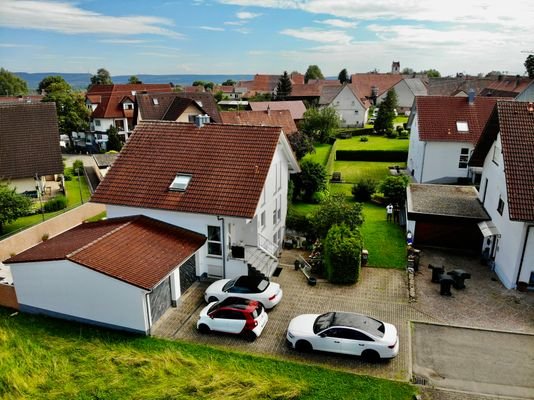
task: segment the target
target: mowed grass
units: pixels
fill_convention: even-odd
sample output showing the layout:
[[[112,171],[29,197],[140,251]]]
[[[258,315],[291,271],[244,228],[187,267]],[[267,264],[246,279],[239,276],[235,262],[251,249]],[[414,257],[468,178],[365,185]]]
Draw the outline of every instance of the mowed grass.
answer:
[[[398,162],[381,162],[359,161],[335,161],[334,164],[333,171],[340,172],[342,180],[348,183],[355,183],[361,179],[372,179],[378,182],[389,176],[389,171],[388,167],[394,165],[398,165],[403,168],[405,167],[406,163]],[[334,187],[334,184],[330,185]]]
[[[378,399],[405,400],[412,399],[417,390],[409,384],[350,374],[324,368],[231,352],[200,345],[127,335],[43,317],[20,314],[10,317],[10,311],[0,307],[0,398],[19,399],[230,399],[349,399],[370,400]]]
[[[337,150],[404,150],[408,151],[409,145],[409,140],[393,138],[392,139],[382,136],[374,136],[367,136],[368,140],[367,142],[360,141],[360,136],[356,136],[349,139],[337,139],[336,144]]]
[[[364,203],[363,212],[365,219],[361,227],[361,231],[364,242],[364,246],[369,252],[369,258],[368,265],[374,267],[397,268],[405,268],[406,264],[406,244],[404,232],[399,225],[386,221],[386,212],[385,207],[370,203]]]
[[[323,165],[327,164],[328,159],[332,145],[328,144],[314,143],[315,153],[309,153],[304,156],[302,160],[310,160]]]

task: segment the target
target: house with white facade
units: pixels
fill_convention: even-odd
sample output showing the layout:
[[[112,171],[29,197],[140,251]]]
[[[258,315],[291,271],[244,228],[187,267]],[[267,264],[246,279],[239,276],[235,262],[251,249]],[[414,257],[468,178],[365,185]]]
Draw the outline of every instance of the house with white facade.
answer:
[[[123,218],[113,218],[96,222],[84,223],[16,255],[3,262],[10,266],[20,311],[40,314],[149,335],[151,328],[169,307],[176,306],[181,294],[196,280],[195,267],[199,257],[197,252],[206,242],[205,236],[144,216],[130,216]]]
[[[456,183],[464,181],[476,181],[481,177],[471,177],[468,165],[469,158],[476,144],[498,98],[488,97],[475,97],[472,92],[470,97],[432,96],[417,96],[414,104],[413,113],[410,118],[411,128],[407,167],[415,181],[419,183]]]
[[[482,177],[479,192],[479,199],[492,220],[479,225],[484,237],[484,242],[481,250],[484,257],[490,262],[499,278],[507,288],[534,286],[534,112],[533,102],[498,101],[469,162],[470,166],[482,167]]]
[[[348,84],[341,86],[332,86],[326,85],[322,87],[319,102],[319,107],[331,107],[335,109],[340,118],[340,126],[345,127],[363,127],[368,118],[368,113],[370,105],[367,101],[362,101],[352,86]]]
[[[396,83],[392,88],[395,92],[397,96],[397,110],[399,113],[403,112],[410,111],[414,102],[415,96],[427,96],[427,87],[420,78],[405,78]],[[377,104],[379,104],[387,97],[387,91],[377,97]]]
[[[132,216],[140,214],[196,232],[207,237],[207,242],[199,251],[198,262],[195,267],[195,274],[221,278],[229,278],[248,274],[251,267],[270,277],[278,263],[277,256],[283,241],[287,208],[287,194],[289,174],[301,172],[285,135],[280,127],[185,123],[162,121],[141,121],[93,196],[91,201],[105,204],[109,218]]]

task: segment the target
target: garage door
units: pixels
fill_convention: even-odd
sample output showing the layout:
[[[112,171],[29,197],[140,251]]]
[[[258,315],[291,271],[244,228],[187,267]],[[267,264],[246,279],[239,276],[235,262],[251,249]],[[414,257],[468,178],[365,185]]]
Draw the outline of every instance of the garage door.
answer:
[[[171,305],[171,297],[170,278],[167,278],[158,285],[152,292],[149,297],[150,299],[150,307],[152,319],[152,324],[154,324],[165,312]]]
[[[437,222],[417,221],[415,231],[415,246],[435,246],[453,248],[468,249],[477,251],[481,248],[482,238],[480,231],[475,223],[465,223],[457,222],[449,223]]]
[[[181,295],[183,295],[188,288],[197,280],[196,271],[195,256],[191,256],[190,259],[180,266],[179,270],[180,274],[180,285]]]

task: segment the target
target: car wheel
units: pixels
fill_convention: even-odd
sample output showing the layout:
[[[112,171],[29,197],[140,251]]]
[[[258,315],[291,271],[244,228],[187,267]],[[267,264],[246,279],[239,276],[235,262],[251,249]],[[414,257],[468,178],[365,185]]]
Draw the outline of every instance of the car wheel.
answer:
[[[245,331],[244,334],[245,339],[249,342],[253,342],[255,341],[257,337],[255,333],[252,331]]]
[[[308,341],[304,340],[300,340],[296,342],[295,348],[296,350],[302,352],[309,352],[313,350],[313,348],[311,344]]]
[[[218,298],[214,296],[210,296],[208,299],[208,303],[217,302],[218,300]]]
[[[211,330],[209,326],[205,324],[200,324],[198,328],[198,331],[203,334],[208,334],[212,331]]]
[[[372,350],[365,350],[362,354],[362,358],[365,360],[369,362],[375,363],[379,361],[380,360],[380,356],[376,351]]]

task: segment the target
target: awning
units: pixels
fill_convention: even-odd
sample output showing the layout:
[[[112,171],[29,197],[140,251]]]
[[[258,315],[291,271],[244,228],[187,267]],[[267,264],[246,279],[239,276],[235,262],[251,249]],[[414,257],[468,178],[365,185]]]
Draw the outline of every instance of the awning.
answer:
[[[477,224],[484,238],[491,236],[497,235],[501,235],[500,234],[497,228],[493,223],[492,221],[484,221]]]

